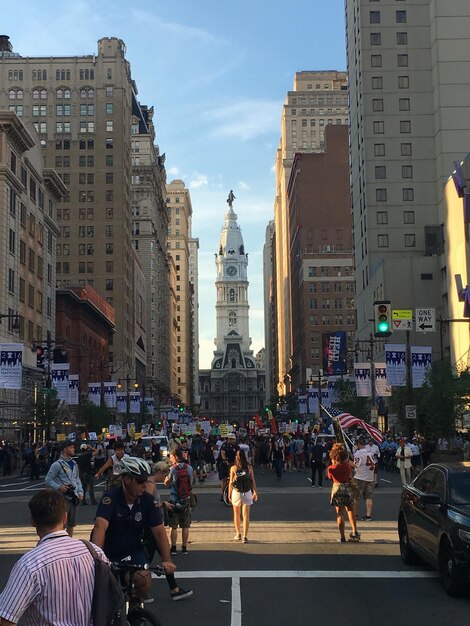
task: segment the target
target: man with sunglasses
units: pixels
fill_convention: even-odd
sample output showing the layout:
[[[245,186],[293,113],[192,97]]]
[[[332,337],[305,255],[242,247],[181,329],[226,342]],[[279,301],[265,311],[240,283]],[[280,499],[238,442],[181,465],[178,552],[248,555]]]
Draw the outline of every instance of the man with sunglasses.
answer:
[[[170,556],[170,549],[162,518],[161,511],[150,494],[146,492],[146,483],[151,473],[150,465],[144,460],[136,457],[122,458],[121,464],[123,468],[121,486],[109,490],[105,492],[97,509],[91,540],[104,551],[110,561],[118,561],[130,556],[130,562],[143,565],[149,561],[143,546],[142,541],[145,528],[149,528],[154,538],[166,572],[170,574],[177,570]],[[150,572],[142,569],[136,577],[136,590],[139,597],[147,598],[152,582]]]

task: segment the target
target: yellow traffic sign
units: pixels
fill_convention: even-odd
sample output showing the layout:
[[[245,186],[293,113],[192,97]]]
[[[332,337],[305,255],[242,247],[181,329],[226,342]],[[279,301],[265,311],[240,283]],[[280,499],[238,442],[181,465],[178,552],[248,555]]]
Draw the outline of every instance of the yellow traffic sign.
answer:
[[[392,319],[396,319],[405,320],[409,319],[412,320],[413,318],[413,311],[411,310],[392,310]]]

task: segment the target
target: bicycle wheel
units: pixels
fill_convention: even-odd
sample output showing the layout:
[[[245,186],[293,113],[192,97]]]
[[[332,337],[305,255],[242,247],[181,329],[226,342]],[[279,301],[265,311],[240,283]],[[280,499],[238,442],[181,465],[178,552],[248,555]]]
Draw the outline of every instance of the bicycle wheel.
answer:
[[[160,620],[152,613],[142,608],[133,608],[135,609],[130,609],[127,615],[127,619],[129,626],[162,626]]]
[[[227,485],[224,490],[223,495],[223,501],[226,506],[231,507],[232,507],[232,504],[228,496],[228,485]]]

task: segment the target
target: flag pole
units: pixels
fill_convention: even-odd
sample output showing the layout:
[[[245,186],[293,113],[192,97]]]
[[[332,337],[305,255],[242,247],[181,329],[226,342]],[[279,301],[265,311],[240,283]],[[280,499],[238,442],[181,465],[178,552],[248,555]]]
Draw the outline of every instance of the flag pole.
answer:
[[[338,418],[332,415],[324,405],[320,405],[321,409],[329,416],[333,423],[334,428],[336,437],[342,441],[339,441],[349,447],[350,452],[352,452],[354,448],[354,445],[350,437],[346,434],[342,428]]]

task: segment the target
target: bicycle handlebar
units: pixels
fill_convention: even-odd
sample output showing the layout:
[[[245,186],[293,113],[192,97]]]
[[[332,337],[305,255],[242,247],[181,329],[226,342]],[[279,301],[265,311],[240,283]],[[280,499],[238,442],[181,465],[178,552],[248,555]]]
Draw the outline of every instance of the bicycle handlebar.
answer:
[[[147,563],[143,564],[134,564],[124,560],[117,562],[110,562],[111,568],[117,571],[131,572],[135,572],[145,570],[156,572],[157,576],[161,576],[166,574],[164,567],[161,565],[151,566]]]

